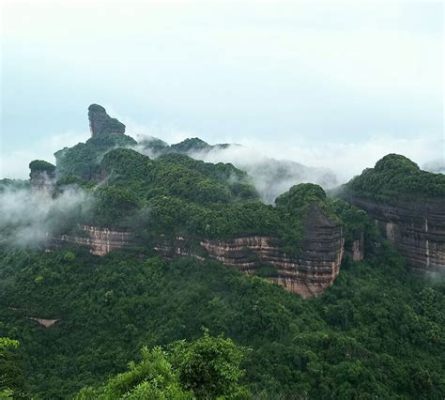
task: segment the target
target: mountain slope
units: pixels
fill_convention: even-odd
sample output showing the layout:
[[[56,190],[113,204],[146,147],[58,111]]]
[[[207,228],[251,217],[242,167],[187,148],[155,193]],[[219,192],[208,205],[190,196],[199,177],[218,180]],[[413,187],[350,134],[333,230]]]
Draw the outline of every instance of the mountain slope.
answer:
[[[421,170],[415,163],[403,156],[394,154],[389,154],[376,163],[375,167],[367,169],[344,186],[341,196],[353,204],[365,210],[371,218],[375,220],[383,234],[387,239],[391,241],[416,269],[433,273],[445,274],[445,175],[432,173]]]
[[[441,399],[445,392],[445,339],[443,335],[445,290],[443,286],[432,286],[411,276],[406,270],[401,259],[388,249],[382,250],[365,263],[345,265],[336,285],[319,298],[303,300],[261,280],[249,278],[214,263],[184,259],[169,263],[154,259],[142,260],[128,252],[111,254],[103,258],[92,256],[87,253],[66,251],[50,253],[2,251],[0,261],[0,312],[0,334],[20,339],[30,390],[47,399],[65,398],[87,384],[98,384],[110,374],[122,371],[129,360],[137,358],[140,347],[166,344],[177,339],[192,339],[201,335],[201,327],[207,327],[214,336],[223,333],[240,344],[252,348],[244,365],[247,371],[246,382],[254,392],[266,398],[352,398],[359,396],[387,399],[407,398]],[[59,320],[47,330],[29,317]]]
[[[277,196],[286,191],[292,186],[298,183],[305,183],[309,182],[319,184],[325,189],[333,188],[338,184],[336,176],[328,169],[309,167],[293,161],[285,160],[279,160],[264,156],[259,152],[237,144],[221,144],[211,145],[198,138],[190,138],[178,143],[170,145],[156,138],[144,138],[137,147],[141,152],[155,158],[160,155],[173,153],[186,154],[193,158],[214,163],[223,162],[230,163],[247,172],[251,178],[263,201],[271,205]]]

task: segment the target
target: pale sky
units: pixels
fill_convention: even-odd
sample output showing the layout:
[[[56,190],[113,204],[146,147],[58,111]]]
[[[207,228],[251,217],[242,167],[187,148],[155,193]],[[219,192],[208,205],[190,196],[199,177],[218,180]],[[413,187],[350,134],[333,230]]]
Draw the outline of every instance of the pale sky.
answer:
[[[309,165],[330,167],[346,179],[391,151],[405,154],[420,164],[434,160],[444,160],[443,66],[443,3],[439,1],[322,1],[158,1],[0,0],[2,16],[1,45],[1,149],[0,177],[27,177],[27,163],[37,157],[53,162],[52,152],[66,145],[72,145],[88,137],[87,106],[92,103],[99,103],[126,124],[129,135],[149,134],[171,142],[196,135],[209,142],[235,142],[245,144],[277,158],[286,158]]]

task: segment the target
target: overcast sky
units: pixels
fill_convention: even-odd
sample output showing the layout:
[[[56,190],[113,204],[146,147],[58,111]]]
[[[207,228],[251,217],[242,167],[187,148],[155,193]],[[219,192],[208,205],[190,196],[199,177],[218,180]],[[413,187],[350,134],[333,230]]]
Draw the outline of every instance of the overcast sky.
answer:
[[[403,153],[419,163],[444,159],[443,71],[443,3],[439,1],[308,2],[252,1],[160,1],[0,0],[2,13],[1,50],[1,177],[26,177],[29,159],[44,158],[53,163],[52,152],[66,145],[71,145],[88,137],[87,106],[93,102],[104,105],[110,113],[124,122],[130,135],[151,134],[170,142],[197,135],[208,142],[235,142],[248,145],[277,158],[287,158],[310,165],[331,167],[347,179],[389,152]]]

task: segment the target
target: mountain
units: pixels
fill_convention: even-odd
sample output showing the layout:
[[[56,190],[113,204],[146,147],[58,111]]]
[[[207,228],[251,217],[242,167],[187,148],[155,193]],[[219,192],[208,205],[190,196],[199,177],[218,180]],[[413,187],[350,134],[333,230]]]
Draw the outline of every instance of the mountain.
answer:
[[[80,143],[71,148],[65,148],[55,153],[57,170],[59,177],[67,176],[73,178],[88,180],[98,178],[98,167],[101,157],[108,151],[114,148],[130,146],[134,146],[138,143],[129,136],[125,135],[125,125],[116,119],[112,118],[107,114],[105,109],[99,105],[93,104],[89,106],[88,113],[89,124],[92,137],[84,143]]]
[[[230,163],[247,172],[251,178],[263,201],[273,205],[274,199],[297,183],[315,183],[320,185],[325,189],[330,189],[338,185],[337,177],[328,169],[309,167],[293,161],[272,159],[241,145],[233,144],[221,144],[211,145],[198,138],[190,138],[171,146],[157,138],[146,138],[139,143],[138,150],[154,158],[162,154],[171,153],[185,154],[193,158],[214,163],[221,162]]]
[[[190,158],[186,153],[215,148],[196,138],[170,146],[157,139],[150,141],[153,149],[159,149],[156,158],[151,158],[131,148],[136,142],[124,134],[125,126],[109,116],[101,106],[91,105],[88,113],[92,136],[87,142],[56,153],[57,191],[68,184],[77,183],[93,193],[93,204],[89,214],[83,216],[73,228],[47,235],[47,246],[60,246],[67,243],[88,245],[94,254],[103,255],[114,249],[139,247],[154,249],[163,257],[190,256],[200,259],[214,259],[249,274],[266,274],[265,278],[305,297],[319,294],[332,284],[338,274],[344,251],[344,239],[340,219],[322,188],[311,183],[296,185],[277,199],[276,207],[264,204],[252,183],[252,176],[230,164],[213,164]],[[47,181],[49,170],[31,171],[31,183],[33,187]],[[42,161],[35,161],[30,166],[46,164]]]
[[[394,154],[389,154],[376,163],[375,167],[366,170],[360,175],[351,180],[344,188],[343,197],[353,204],[365,210],[371,218],[375,220],[382,233],[406,258],[413,267],[432,273],[444,273],[445,267],[445,175],[432,173],[421,170],[415,163],[405,157]]]
[[[445,283],[443,279],[443,207],[445,195],[444,175],[427,173],[402,155],[388,155],[330,196],[317,184],[296,182],[273,199],[273,205],[265,202],[251,174],[230,163],[208,163],[189,155],[231,149],[232,145],[211,146],[196,137],[172,146],[158,139],[138,143],[125,133],[125,125],[112,117],[99,105],[90,105],[88,115],[92,137],[87,142],[56,152],[56,166],[40,159],[30,162],[30,182],[0,180],[0,397],[55,399],[263,399],[442,399],[445,394]]]

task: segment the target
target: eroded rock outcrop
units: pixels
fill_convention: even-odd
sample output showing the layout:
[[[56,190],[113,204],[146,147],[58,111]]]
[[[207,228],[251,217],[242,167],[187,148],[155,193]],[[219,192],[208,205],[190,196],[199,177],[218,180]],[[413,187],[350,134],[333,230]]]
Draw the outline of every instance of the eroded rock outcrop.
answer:
[[[43,160],[35,160],[29,163],[30,173],[30,181],[31,187],[33,191],[51,193],[54,188],[56,177],[56,167],[52,164]]]
[[[256,274],[262,269],[269,267],[267,279],[282,286],[287,290],[307,298],[321,293],[334,282],[339,272],[344,250],[344,240],[341,226],[327,218],[317,207],[313,207],[309,212],[306,219],[304,230],[304,239],[299,246],[300,250],[294,255],[290,255],[285,252],[279,239],[265,236],[252,236],[221,240],[200,239],[198,246],[190,238],[178,237],[169,240],[165,236],[159,238],[159,243],[153,248],[166,259],[181,256],[188,256],[203,260],[207,258],[217,260],[227,266],[233,267],[246,274]],[[135,235],[130,232],[120,231],[85,225],[79,227],[81,235],[61,235],[57,240],[57,244],[69,243],[89,247],[91,253],[96,255],[103,256],[114,250],[131,247],[136,244]]]
[[[345,249],[349,252],[352,259],[355,262],[364,260],[365,256],[365,252],[364,247],[365,247],[364,236],[364,232],[360,232],[359,237],[352,241],[352,243],[350,247],[350,249]]]
[[[70,234],[72,235],[65,234],[60,236],[55,242],[58,244],[66,243],[79,245],[83,246],[87,246],[92,254],[100,256],[103,256],[114,250],[121,249],[121,248],[130,247],[133,242],[131,233],[122,231],[113,230],[106,228],[101,228],[88,225],[83,225],[79,227],[80,233],[79,235]]]
[[[342,196],[351,203],[367,212],[376,223],[385,237],[394,245],[413,267],[417,269],[432,272],[445,272],[445,174],[436,174],[421,170],[417,164],[402,155],[394,154],[388,154],[376,163],[374,168],[365,169],[362,174],[352,179],[344,188]]]
[[[92,137],[103,135],[114,134],[125,134],[125,125],[115,118],[111,118],[107,113],[104,107],[96,104],[91,104],[88,109],[88,114],[90,129]]]
[[[309,212],[306,218],[304,237],[303,241],[300,245],[301,249],[297,255],[286,254],[277,238],[262,236],[253,236],[243,237],[226,240],[200,240],[200,246],[203,251],[198,254],[184,237],[179,237],[172,243],[164,242],[155,248],[165,257],[184,256],[193,256],[203,259],[207,257],[219,261],[225,265],[236,268],[244,273],[255,274],[264,267],[271,266],[273,270],[269,269],[267,279],[282,286],[287,290],[300,295],[305,298],[320,294],[333,283],[339,272],[344,250],[344,240],[341,226],[327,218],[317,207],[313,207]]]
[[[47,329],[55,325],[59,320],[60,319],[46,319],[34,317],[29,317],[29,319],[35,321],[40,325]]]
[[[425,200],[421,202],[405,202],[399,201],[395,204],[384,203],[356,196],[350,196],[349,200],[355,205],[367,211],[370,217],[374,219],[383,234],[407,259],[410,264],[417,269],[429,271],[440,271],[445,272],[445,201],[437,200]]]

